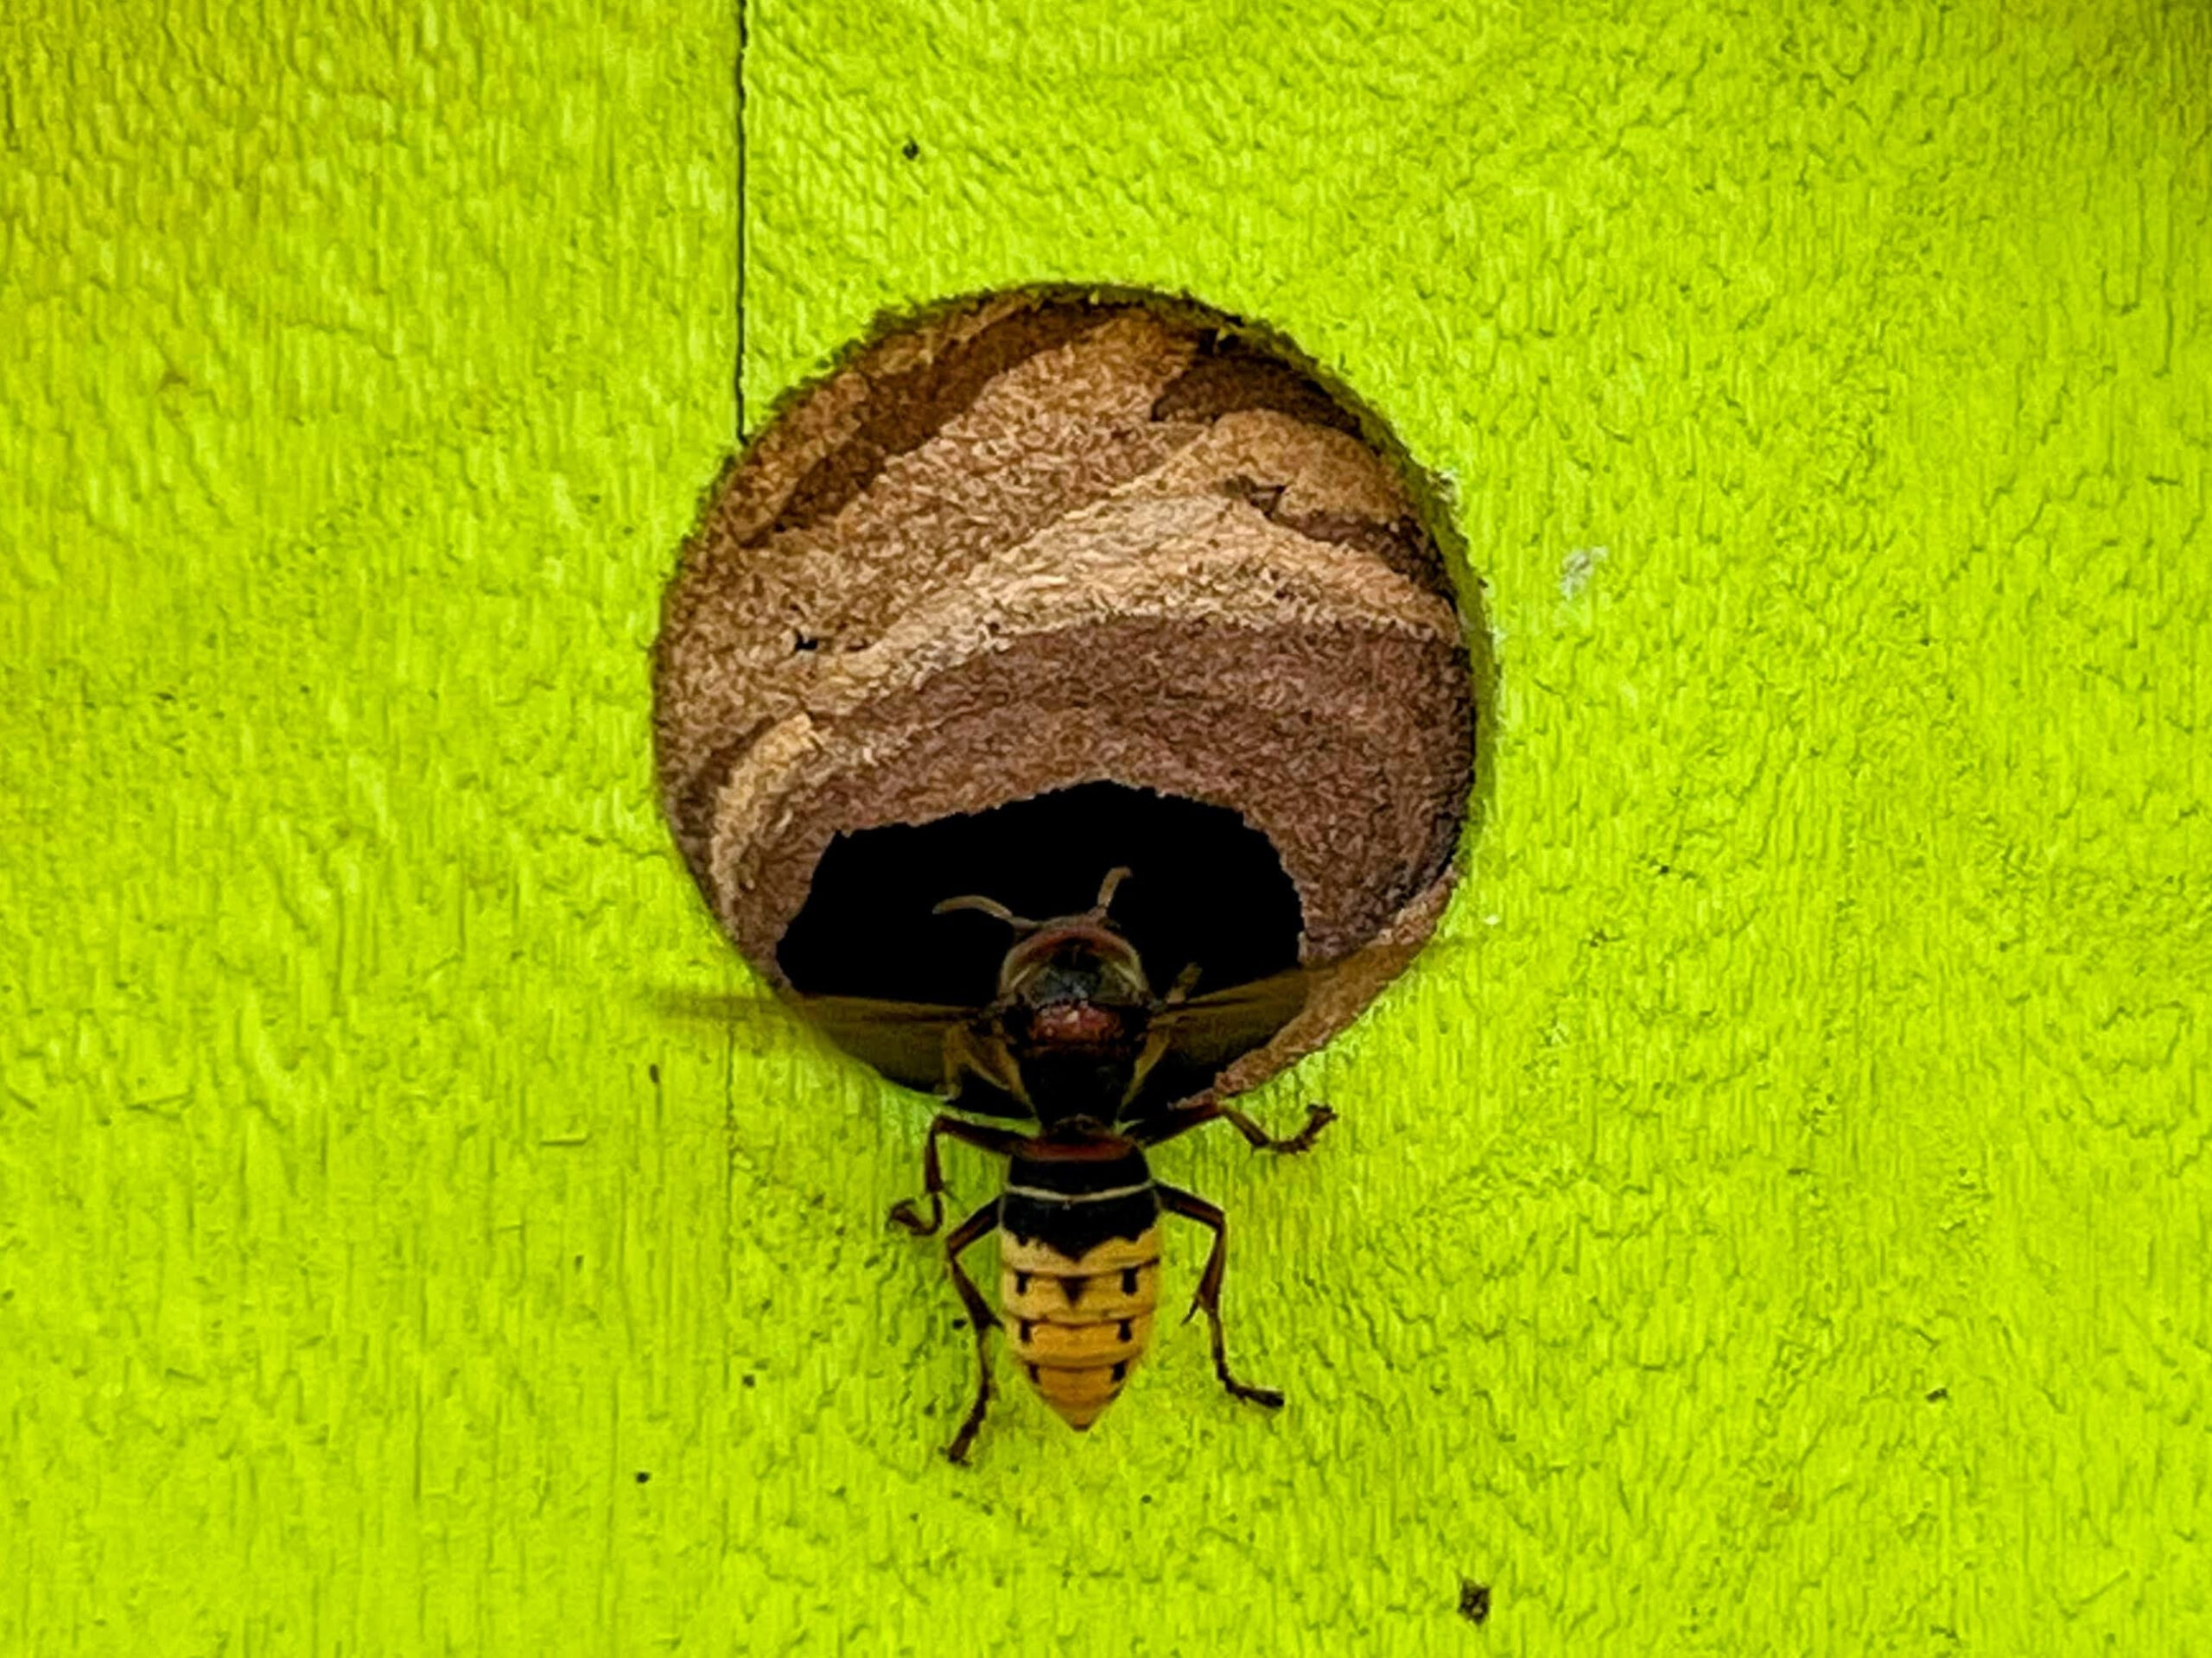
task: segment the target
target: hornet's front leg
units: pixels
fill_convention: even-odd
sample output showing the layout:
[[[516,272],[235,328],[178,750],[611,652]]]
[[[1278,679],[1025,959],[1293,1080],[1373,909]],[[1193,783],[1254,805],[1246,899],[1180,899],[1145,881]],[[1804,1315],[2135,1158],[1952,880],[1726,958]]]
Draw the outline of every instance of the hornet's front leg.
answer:
[[[1185,1322],[1201,1310],[1209,1317],[1214,1366],[1221,1383],[1234,1396],[1271,1409],[1280,1407],[1285,1401],[1279,1391],[1243,1384],[1231,1375],[1227,1363],[1219,1302],[1225,1263],[1226,1219],[1222,1210],[1190,1192],[1161,1184],[1155,1184],[1155,1190],[1165,1210],[1208,1227],[1214,1233],[1214,1241]]]
[[[1151,1027],[1132,1067],[1131,1077],[1121,1102],[1124,1109],[1134,1102],[1155,1066],[1169,1051],[1173,1032],[1164,1021]],[[1180,1006],[1188,999],[1200,973],[1198,963],[1187,964],[1165,995],[1154,1001],[1150,1011],[1154,1017]]]
[[[917,1236],[933,1236],[942,1224],[944,1184],[938,1153],[938,1136],[947,1135],[997,1156],[1008,1156],[1027,1141],[1027,1136],[1011,1131],[992,1128],[950,1115],[940,1115],[932,1121],[926,1136],[924,1159],[924,1195],[930,1205],[930,1218],[925,1222],[911,1200],[901,1200],[889,1210],[890,1221]]]
[[[935,1091],[941,1101],[950,1103],[957,1099],[968,1077],[973,1076],[1005,1092],[1025,1107],[1032,1107],[1020,1070],[1007,1047],[1000,1021],[1006,1009],[1002,1000],[982,1010],[973,1021],[954,1024],[945,1030],[941,1050],[942,1078]]]

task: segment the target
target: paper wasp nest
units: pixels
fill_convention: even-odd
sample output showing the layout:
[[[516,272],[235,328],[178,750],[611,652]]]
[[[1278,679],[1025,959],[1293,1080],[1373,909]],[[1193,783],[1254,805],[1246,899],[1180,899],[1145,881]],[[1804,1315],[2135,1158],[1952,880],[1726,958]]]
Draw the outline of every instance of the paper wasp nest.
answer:
[[[1024,291],[969,302],[885,335],[790,403],[715,485],[667,598],[654,687],[660,787],[680,847],[722,928],[756,967],[799,988],[923,995],[912,980],[806,983],[788,937],[838,837],[982,813],[1083,785],[1122,785],[1097,798],[1210,803],[1240,816],[1294,907],[1275,962],[1249,962],[1237,972],[1366,954],[1289,1029],[1224,1076],[1224,1087],[1248,1087],[1339,1029],[1419,946],[1440,912],[1469,799],[1475,735],[1468,650],[1442,559],[1401,472],[1310,372],[1230,319],[1179,301]],[[928,906],[976,882],[936,890],[918,865],[906,893],[898,858],[878,872],[881,931],[849,941],[855,959],[929,955]],[[1090,862],[1065,872],[1066,899],[1024,897],[1010,867],[994,894],[1016,908],[1084,907],[1102,871]],[[1128,899],[1169,880],[1179,829],[1136,862]],[[1205,897],[1236,877],[1196,871],[1178,913],[1203,931]],[[1049,870],[1062,829],[1041,828],[1027,862]],[[1146,957],[1162,985],[1184,964]]]

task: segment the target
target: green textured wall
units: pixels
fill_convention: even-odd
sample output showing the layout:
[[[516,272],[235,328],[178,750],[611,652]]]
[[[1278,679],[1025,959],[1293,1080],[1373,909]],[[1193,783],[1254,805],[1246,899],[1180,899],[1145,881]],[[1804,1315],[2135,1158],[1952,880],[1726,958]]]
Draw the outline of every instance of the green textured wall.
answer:
[[[660,1650],[2178,1654],[2212,1646],[2208,1133],[2212,409],[2212,23],[2201,4],[1611,5],[756,3],[748,20],[746,384],[754,415],[886,305],[1038,277],[1179,287],[1286,329],[1391,416],[1418,456],[1454,477],[1503,673],[1493,810],[1439,956],[1255,1109],[1281,1122],[1325,1095],[1344,1119],[1312,1159],[1265,1164],[1229,1136],[1160,1159],[1232,1214],[1231,1337],[1249,1375],[1293,1393],[1275,1420],[1224,1401],[1187,1327],[1085,1439],[1015,1392],[967,1472],[937,1455],[964,1400],[969,1355],[935,1258],[881,1224],[914,1182],[925,1107],[796,1038],[672,1020],[664,993],[741,986],[671,853],[649,792],[645,662],[660,581],[734,424],[737,21],[719,0],[321,8],[16,0],[0,35],[0,1651],[210,1655]],[[1462,1575],[1493,1586],[1483,1629],[1454,1612]]]

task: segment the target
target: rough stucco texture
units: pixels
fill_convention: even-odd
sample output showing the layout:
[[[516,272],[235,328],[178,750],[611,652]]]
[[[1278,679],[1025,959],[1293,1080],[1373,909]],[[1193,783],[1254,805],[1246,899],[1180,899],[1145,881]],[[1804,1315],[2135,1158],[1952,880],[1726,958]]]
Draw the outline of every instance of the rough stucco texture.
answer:
[[[1489,817],[1436,954],[1255,1109],[1276,1122],[1325,1096],[1344,1119],[1312,1159],[1264,1163],[1230,1138],[1160,1158],[1231,1214],[1230,1337],[1246,1370],[1292,1394],[1274,1420],[1220,1397],[1197,1328],[1173,1329],[1117,1412],[1079,1439],[1016,1388],[968,1472],[941,1461],[969,1362],[937,1262],[881,1223],[915,1182],[924,1104],[772,1024],[728,1028],[674,1010],[746,981],[694,897],[653,806],[645,665],[660,582],[730,435],[737,252],[731,16],[713,5],[173,8],[157,30],[86,0],[30,0],[0,22],[0,1649],[47,1653],[851,1650],[2184,1653],[2210,1645],[2207,1114],[2209,419],[2207,14],[2181,4],[1788,6],[759,5],[749,20],[747,377],[754,411],[887,305],[1045,277],[1178,287],[1288,330],[1451,475],[1499,635],[1503,687]],[[1491,1585],[1481,1630],[1455,1613],[1462,1576]]]

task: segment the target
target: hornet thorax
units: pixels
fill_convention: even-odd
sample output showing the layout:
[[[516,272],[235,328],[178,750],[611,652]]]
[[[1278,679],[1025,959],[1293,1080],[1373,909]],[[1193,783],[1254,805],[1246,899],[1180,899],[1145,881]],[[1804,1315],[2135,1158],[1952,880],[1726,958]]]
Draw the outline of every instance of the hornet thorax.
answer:
[[[985,897],[959,898],[938,905],[939,912],[968,907],[993,914],[1025,934],[1006,954],[989,1016],[1026,1089],[1028,1104],[1046,1128],[1078,1117],[1115,1122],[1154,1056],[1149,1045],[1152,1018],[1162,1003],[1154,995],[1135,948],[1107,922],[1108,905],[1126,870],[1117,869],[1107,875],[1094,908],[1085,913],[1039,922],[1026,920]]]

